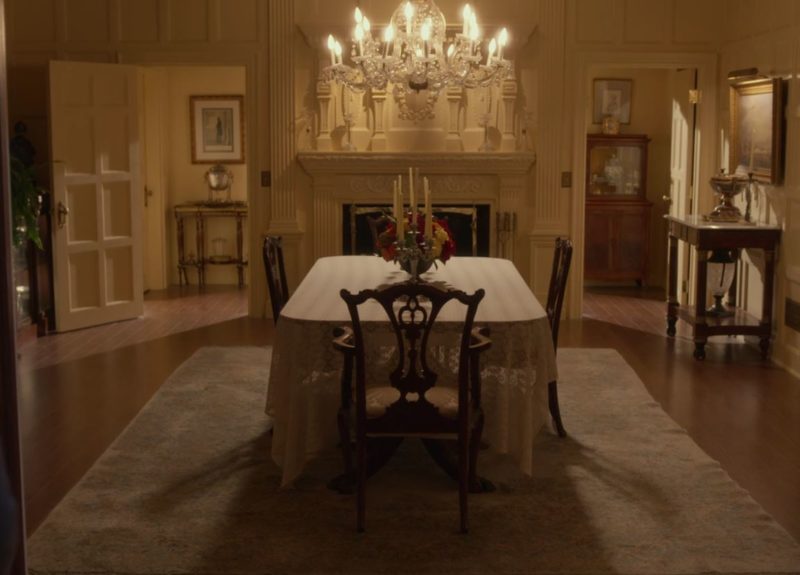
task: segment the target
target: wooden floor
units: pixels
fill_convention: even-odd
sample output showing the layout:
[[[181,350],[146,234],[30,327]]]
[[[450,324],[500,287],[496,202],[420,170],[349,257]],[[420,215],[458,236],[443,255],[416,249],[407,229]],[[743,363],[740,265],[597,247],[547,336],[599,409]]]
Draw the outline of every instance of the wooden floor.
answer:
[[[722,341],[709,346],[705,363],[692,360],[693,344],[683,331],[674,339],[666,339],[653,317],[664,314],[663,295],[645,291],[628,294],[594,292],[587,295],[587,319],[562,322],[560,341],[562,347],[611,347],[617,349],[643,380],[654,397],[711,457],[721,462],[724,468],[800,542],[800,381],[774,366],[760,362],[757,350],[743,343]],[[275,332],[271,320],[236,317],[184,331],[23,372],[20,391],[28,528],[31,534],[49,512],[132,419],[173,370],[201,346],[270,345]],[[181,304],[175,291],[151,296]],[[562,405],[565,425],[569,431],[570,405]],[[241,292],[231,291],[228,298],[242,297]]]

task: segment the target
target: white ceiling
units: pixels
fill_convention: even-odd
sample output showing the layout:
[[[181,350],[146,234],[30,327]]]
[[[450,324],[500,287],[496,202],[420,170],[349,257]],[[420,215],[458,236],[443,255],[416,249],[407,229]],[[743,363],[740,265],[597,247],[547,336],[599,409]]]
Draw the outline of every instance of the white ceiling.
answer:
[[[402,0],[295,0],[295,15],[297,23],[310,42],[315,42],[331,33],[348,38],[350,30],[354,25],[353,16],[354,8],[358,5],[380,31],[387,24],[392,14]],[[516,38],[524,44],[537,25],[538,0],[468,0],[477,13],[480,25],[490,34],[501,27],[508,27],[513,42]],[[447,20],[448,25],[461,25],[461,12],[466,0],[435,0]]]

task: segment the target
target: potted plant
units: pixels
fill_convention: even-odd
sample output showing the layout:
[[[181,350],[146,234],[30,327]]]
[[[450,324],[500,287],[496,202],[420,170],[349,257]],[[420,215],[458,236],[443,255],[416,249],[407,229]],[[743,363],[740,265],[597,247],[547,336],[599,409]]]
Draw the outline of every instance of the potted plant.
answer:
[[[41,208],[40,189],[36,182],[33,168],[24,164],[21,160],[12,155],[10,159],[10,165],[13,229],[13,243],[15,247],[19,247],[27,240],[31,240],[39,250],[43,249],[42,241],[39,233],[38,218]]]

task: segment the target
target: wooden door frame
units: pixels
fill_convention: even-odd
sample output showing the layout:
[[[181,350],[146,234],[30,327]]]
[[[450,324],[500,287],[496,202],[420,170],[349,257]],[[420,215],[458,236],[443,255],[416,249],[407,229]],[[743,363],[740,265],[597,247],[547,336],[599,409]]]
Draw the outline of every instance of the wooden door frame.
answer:
[[[0,0],[0,200],[0,249],[4,255],[3,279],[0,283],[0,335],[2,342],[0,349],[0,432],[2,436],[2,448],[12,493],[17,503],[14,520],[17,533],[17,544],[16,555],[9,572],[14,575],[22,575],[26,573],[24,504],[22,474],[22,461],[20,443],[16,349],[15,341],[16,337],[13,276],[11,257],[11,223],[9,163],[8,113],[5,18],[4,0]]]
[[[694,168],[697,177],[698,191],[696,198],[695,210],[702,211],[713,204],[712,194],[700,194],[700,184],[717,172],[718,162],[717,151],[717,89],[717,57],[716,53],[605,52],[581,51],[576,56],[573,78],[573,126],[572,167],[574,192],[570,223],[571,235],[574,247],[573,271],[570,282],[568,311],[571,318],[581,318],[583,310],[584,262],[586,178],[586,153],[585,138],[589,128],[586,118],[586,108],[591,105],[589,88],[592,71],[601,68],[619,68],[622,73],[627,69],[664,69],[695,68],[698,72],[698,84],[701,95],[701,102],[697,107],[698,120],[697,125],[699,137],[695,144],[697,148],[695,155],[698,161]]]

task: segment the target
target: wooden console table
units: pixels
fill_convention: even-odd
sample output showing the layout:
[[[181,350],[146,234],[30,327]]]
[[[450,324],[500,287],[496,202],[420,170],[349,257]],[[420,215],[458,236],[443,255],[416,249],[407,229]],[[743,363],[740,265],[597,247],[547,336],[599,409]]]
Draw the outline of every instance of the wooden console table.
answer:
[[[228,202],[222,203],[200,202],[193,202],[175,205],[174,211],[177,227],[178,259],[179,283],[189,285],[189,279],[187,273],[187,268],[197,268],[199,286],[205,286],[205,265],[236,265],[238,274],[238,287],[244,287],[244,269],[248,264],[243,253],[243,234],[244,222],[247,216],[248,207],[245,202]],[[206,257],[206,243],[205,234],[206,222],[207,218],[231,218],[235,220],[236,226],[236,256],[219,257]],[[196,228],[196,256],[187,258],[185,254],[185,240],[184,227],[186,218],[194,218]]]
[[[774,286],[775,250],[781,236],[781,228],[777,226],[740,223],[728,223],[708,222],[697,216],[674,217],[666,216],[668,221],[669,249],[667,319],[667,335],[675,336],[675,325],[678,317],[692,325],[695,345],[694,358],[700,360],[705,359],[705,347],[708,337],[718,335],[749,335],[759,337],[762,357],[767,359],[772,331],[773,290]],[[738,250],[742,248],[754,248],[763,250],[765,263],[762,313],[760,320],[739,309],[732,309],[733,315],[729,317],[707,316],[707,266],[710,251],[718,249]],[[677,253],[679,239],[695,247],[697,257],[696,268],[696,288],[694,309],[679,306],[677,295]],[[735,306],[736,278],[729,293],[729,305]]]

